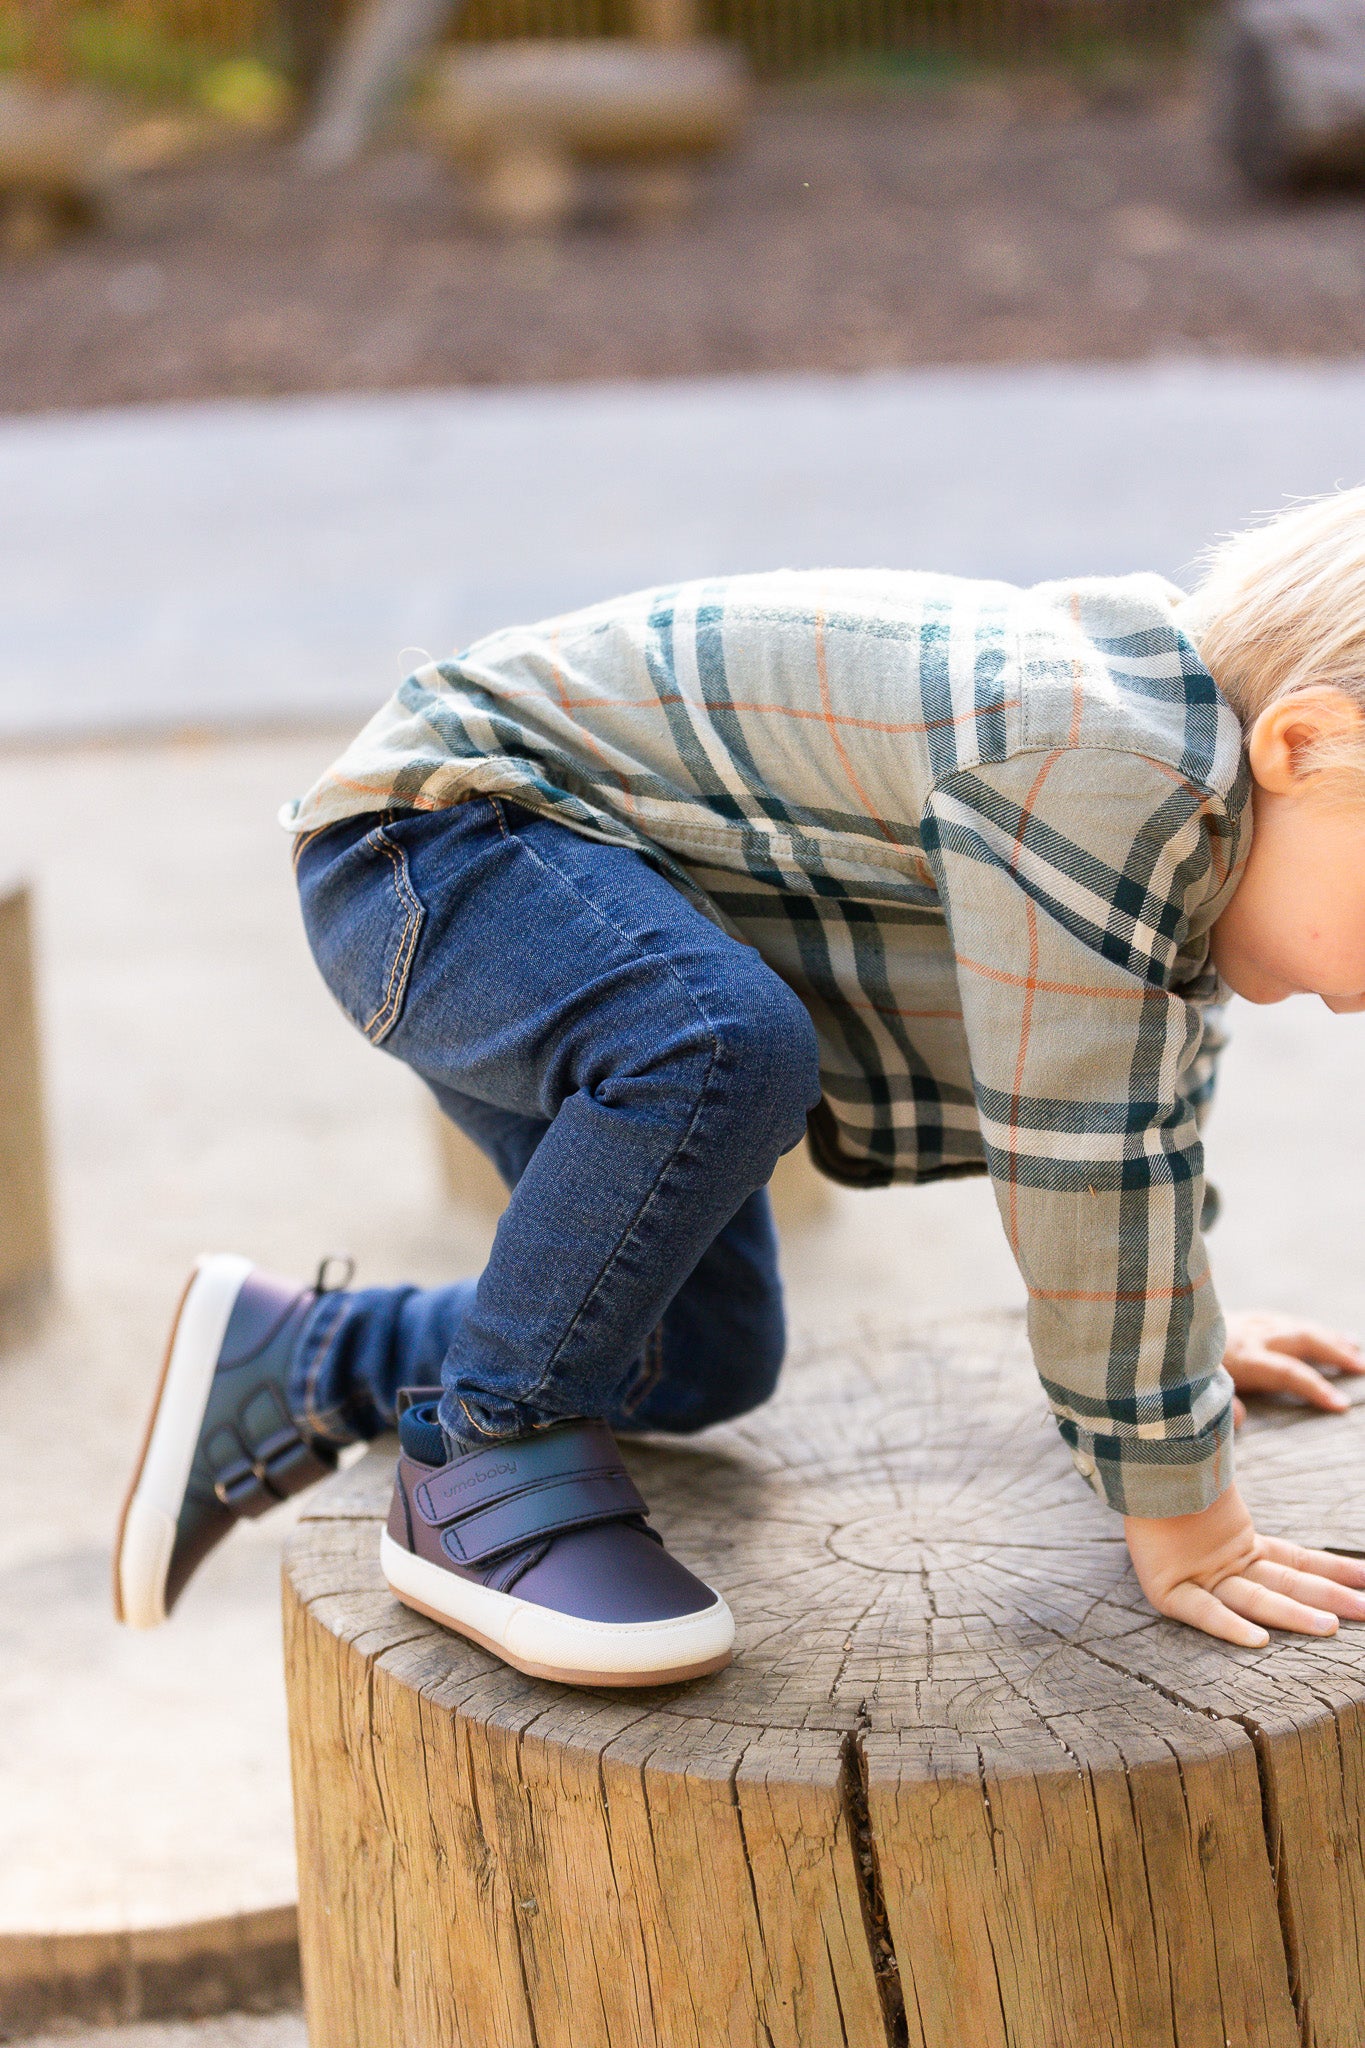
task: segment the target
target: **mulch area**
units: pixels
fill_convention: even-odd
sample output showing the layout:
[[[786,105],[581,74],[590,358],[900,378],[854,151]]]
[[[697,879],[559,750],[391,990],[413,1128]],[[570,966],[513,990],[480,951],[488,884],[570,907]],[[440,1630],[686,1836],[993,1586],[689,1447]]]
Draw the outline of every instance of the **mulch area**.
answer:
[[[458,175],[417,147],[393,144],[344,175],[306,177],[283,145],[255,144],[140,176],[114,202],[104,232],[39,257],[0,263],[0,411],[214,396],[570,379],[1027,360],[1126,359],[1166,353],[1350,356],[1365,346],[1365,201],[1339,195],[1272,203],[1248,194],[1214,148],[1197,80],[1086,91],[1053,80],[923,91],[771,90],[760,99],[743,151],[703,180],[686,215],[654,224],[612,215],[608,197],[576,228],[555,240],[496,240],[471,221]]]

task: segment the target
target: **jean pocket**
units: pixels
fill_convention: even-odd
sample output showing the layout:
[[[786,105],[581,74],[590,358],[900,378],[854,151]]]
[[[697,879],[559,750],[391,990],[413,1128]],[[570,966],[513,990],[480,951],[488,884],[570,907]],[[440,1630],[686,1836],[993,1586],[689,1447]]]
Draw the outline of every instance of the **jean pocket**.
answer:
[[[389,818],[361,832],[325,834],[300,857],[298,874],[301,904],[310,947],[325,981],[344,1012],[374,1046],[382,1045],[400,1020],[426,913],[413,884],[405,849]]]

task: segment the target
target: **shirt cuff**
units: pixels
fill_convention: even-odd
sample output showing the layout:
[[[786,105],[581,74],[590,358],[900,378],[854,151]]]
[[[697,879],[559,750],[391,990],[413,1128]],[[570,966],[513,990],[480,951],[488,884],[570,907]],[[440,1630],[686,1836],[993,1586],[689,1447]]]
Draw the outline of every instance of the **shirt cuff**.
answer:
[[[1230,1400],[1215,1418],[1197,1436],[1150,1438],[1082,1431],[1066,1419],[1058,1423],[1078,1471],[1097,1494],[1119,1514],[1155,1518],[1196,1513],[1212,1505],[1234,1480],[1232,1405]]]

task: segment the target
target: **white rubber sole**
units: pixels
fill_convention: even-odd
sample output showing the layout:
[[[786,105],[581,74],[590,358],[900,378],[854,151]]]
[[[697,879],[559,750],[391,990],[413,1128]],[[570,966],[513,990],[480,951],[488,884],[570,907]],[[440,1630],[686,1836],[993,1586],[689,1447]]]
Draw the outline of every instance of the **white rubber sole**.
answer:
[[[145,1629],[160,1625],[166,1618],[165,1593],[176,1528],[215,1370],[233,1308],[253,1262],[237,1255],[215,1254],[198,1259],[176,1313],[144,1441],[121,1516],[114,1553],[114,1602],[116,1617],[130,1627]]]
[[[392,1593],[407,1605],[476,1642],[523,1673],[564,1683],[637,1687],[683,1681],[720,1670],[731,1661],[735,1634],[733,1617],[723,1597],[698,1613],[663,1621],[627,1624],[601,1623],[575,1618],[462,1578],[403,1548],[385,1530],[381,1536],[380,1562]]]

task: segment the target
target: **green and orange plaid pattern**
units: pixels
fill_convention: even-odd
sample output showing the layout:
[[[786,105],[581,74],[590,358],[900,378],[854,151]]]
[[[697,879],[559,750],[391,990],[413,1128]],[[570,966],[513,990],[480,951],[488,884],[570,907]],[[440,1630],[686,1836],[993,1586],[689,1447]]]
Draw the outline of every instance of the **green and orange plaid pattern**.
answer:
[[[1018,588],[914,573],[827,571],[742,576],[644,592],[531,627],[502,631],[412,676],[285,820],[299,832],[386,807],[440,808],[479,793],[503,795],[585,834],[640,849],[725,928],[754,946],[806,1002],[820,1037],[824,1099],[810,1130],[816,1160],[838,1179],[867,1186],[989,1171],[1009,1241],[1029,1291],[1029,1332],[1042,1382],[1079,1469],[1116,1509],[1146,1515],[1190,1512],[1212,1501],[1231,1478],[1230,1387],[1199,1223],[1204,1189],[1200,1126],[1221,1041],[1207,933],[1234,886],[1250,834],[1239,722],[1171,617],[1178,591],[1153,575]]]

